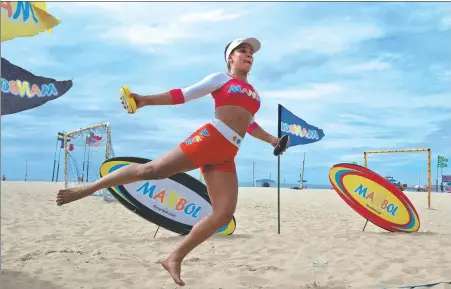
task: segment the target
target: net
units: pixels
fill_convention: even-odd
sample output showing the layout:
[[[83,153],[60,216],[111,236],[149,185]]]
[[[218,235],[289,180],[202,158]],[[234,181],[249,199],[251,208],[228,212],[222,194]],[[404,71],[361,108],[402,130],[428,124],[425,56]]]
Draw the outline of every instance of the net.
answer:
[[[66,187],[82,186],[94,182],[100,178],[99,170],[102,163],[114,155],[112,148],[110,126],[106,124],[95,125],[65,134],[71,139],[65,145],[65,183]],[[95,196],[100,196],[106,201],[115,201],[116,199],[109,193],[107,189],[103,189],[94,193]]]

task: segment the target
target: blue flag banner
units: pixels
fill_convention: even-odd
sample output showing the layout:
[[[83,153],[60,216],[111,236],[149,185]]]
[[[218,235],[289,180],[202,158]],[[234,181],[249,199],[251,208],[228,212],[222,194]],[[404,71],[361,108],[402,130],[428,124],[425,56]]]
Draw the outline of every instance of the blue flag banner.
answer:
[[[56,99],[64,95],[71,88],[73,84],[71,80],[59,81],[55,80],[55,79],[37,76],[26,70],[11,63],[2,57],[1,62],[1,115],[7,115],[16,113],[38,107],[48,102]]]
[[[278,107],[279,111],[279,128],[278,130],[279,138],[284,135],[288,134],[290,138],[290,147],[298,145],[302,145],[316,142],[321,140],[325,135],[322,129],[309,124],[302,119],[295,115],[284,107],[280,103]]]

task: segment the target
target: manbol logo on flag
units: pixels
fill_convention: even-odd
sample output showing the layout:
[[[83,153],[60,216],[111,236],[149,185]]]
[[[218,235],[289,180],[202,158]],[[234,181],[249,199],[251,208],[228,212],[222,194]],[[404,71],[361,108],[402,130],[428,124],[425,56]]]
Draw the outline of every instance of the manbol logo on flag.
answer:
[[[1,76],[0,80],[1,90],[1,115],[8,115],[32,109],[43,105],[48,102],[59,98],[68,92],[73,85],[72,80],[58,81],[54,79],[40,76],[37,76],[26,70],[13,64],[4,58],[1,58]]]
[[[280,137],[285,134],[289,134],[290,140],[290,146],[300,145],[312,143],[319,141],[325,136],[323,130],[315,126],[309,124],[302,119],[295,115],[284,107],[280,103],[278,107],[279,111],[279,127],[278,132]]]

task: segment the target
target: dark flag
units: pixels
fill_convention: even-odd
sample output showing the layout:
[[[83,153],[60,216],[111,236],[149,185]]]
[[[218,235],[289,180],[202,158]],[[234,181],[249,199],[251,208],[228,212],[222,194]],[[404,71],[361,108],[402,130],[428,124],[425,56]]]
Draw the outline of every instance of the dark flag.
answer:
[[[280,138],[284,135],[289,135],[290,139],[290,146],[302,145],[316,142],[321,140],[325,135],[323,130],[309,124],[279,104],[278,107],[278,137]],[[278,234],[280,234],[280,156],[278,156],[278,180],[277,184],[278,188]]]
[[[322,129],[309,124],[279,104],[279,129],[278,127],[279,138],[283,135],[288,134],[290,138],[290,146],[302,145],[316,142],[322,139],[325,135]]]
[[[34,75],[28,71],[21,68],[11,63],[2,57],[1,60],[1,115],[5,115],[12,114],[31,109],[42,105],[49,101],[56,99],[62,96],[71,88],[73,84],[71,80],[63,81],[57,81],[53,79]]]

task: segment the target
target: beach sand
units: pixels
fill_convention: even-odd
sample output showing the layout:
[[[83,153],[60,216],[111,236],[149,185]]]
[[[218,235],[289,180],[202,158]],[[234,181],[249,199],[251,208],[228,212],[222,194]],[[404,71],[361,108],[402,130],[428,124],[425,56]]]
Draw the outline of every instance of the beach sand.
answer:
[[[427,208],[427,193],[406,193],[420,214],[421,227],[418,233],[389,233],[369,223],[362,233],[365,220],[356,213],[332,190],[281,190],[281,235],[277,234],[277,188],[240,188],[239,202],[236,214],[237,228],[232,236],[215,236],[190,253],[182,266],[182,278],[187,284],[184,288],[208,289],[265,288],[281,289],[310,288],[379,288],[447,281],[451,281],[451,194],[432,194],[431,210]],[[137,289],[178,288],[158,263],[169,254],[183,237],[163,229],[153,238],[157,226],[144,220],[118,203],[108,203],[97,197],[91,197],[60,207],[55,205],[56,190],[64,185],[55,183],[3,182],[1,187],[2,207],[2,272],[0,279],[0,289],[31,289],[118,288]],[[441,285],[433,288],[451,288],[451,285]]]

